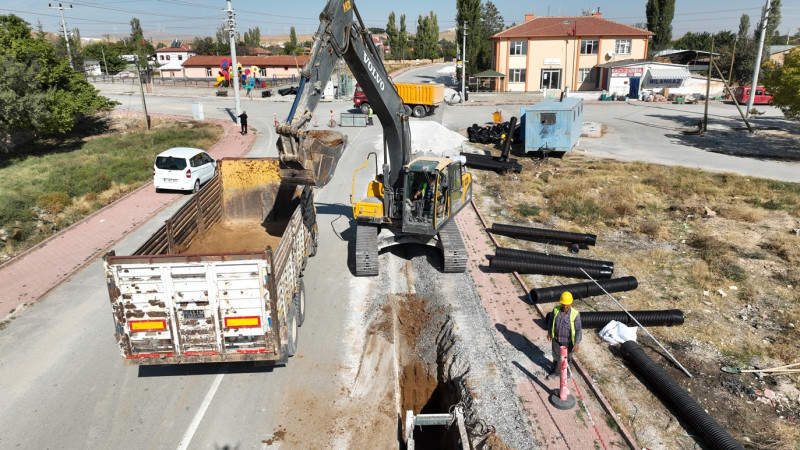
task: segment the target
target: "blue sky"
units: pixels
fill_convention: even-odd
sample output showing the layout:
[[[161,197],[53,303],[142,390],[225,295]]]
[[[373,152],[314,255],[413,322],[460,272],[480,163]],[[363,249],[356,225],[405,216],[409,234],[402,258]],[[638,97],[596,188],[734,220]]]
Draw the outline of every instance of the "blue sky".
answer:
[[[83,37],[101,36],[106,33],[129,34],[131,17],[139,18],[147,37],[149,32],[160,31],[177,35],[213,36],[217,27],[222,23],[226,2],[222,0],[89,0],[74,2],[60,2],[64,6],[72,5],[72,10],[64,9],[68,29],[79,28]],[[237,13],[237,24],[240,32],[259,26],[262,35],[288,34],[290,26],[295,26],[297,34],[311,34],[317,29],[319,13],[325,5],[325,0],[301,0],[287,1],[267,0],[231,1]],[[569,0],[549,1],[495,0],[506,25],[523,22],[525,13],[540,16],[578,16],[582,10],[599,8],[604,18],[627,24],[645,22],[645,0],[627,0],[587,1]],[[673,37],[678,37],[689,31],[695,32],[729,30],[736,32],[741,14],[751,15],[751,29],[759,19],[764,0],[738,0],[714,1],[676,0],[676,13],[673,22]],[[406,0],[400,2],[365,0],[353,0],[368,26],[385,27],[390,12],[394,11],[397,17],[405,13],[407,27],[413,32],[419,14],[426,15],[431,11],[435,12],[441,30],[455,26],[456,1]],[[56,32],[60,30],[59,10],[48,8],[48,2],[40,1],[0,0],[0,14],[15,14],[26,20],[35,28],[39,20],[46,31]],[[780,32],[795,34],[800,26],[800,2],[783,0]]]

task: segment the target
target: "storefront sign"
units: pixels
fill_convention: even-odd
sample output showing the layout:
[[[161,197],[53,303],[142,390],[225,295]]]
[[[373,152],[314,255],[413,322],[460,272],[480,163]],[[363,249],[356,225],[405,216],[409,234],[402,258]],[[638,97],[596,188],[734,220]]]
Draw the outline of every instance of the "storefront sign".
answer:
[[[632,77],[642,77],[644,69],[640,67],[639,68],[627,67],[620,67],[616,68],[612,68],[611,77],[631,78]]]
[[[557,58],[545,58],[543,62],[544,65],[559,65],[561,64],[561,60]]]
[[[681,86],[684,79],[664,79],[650,79],[648,83],[653,86],[659,86],[663,87],[668,86]]]

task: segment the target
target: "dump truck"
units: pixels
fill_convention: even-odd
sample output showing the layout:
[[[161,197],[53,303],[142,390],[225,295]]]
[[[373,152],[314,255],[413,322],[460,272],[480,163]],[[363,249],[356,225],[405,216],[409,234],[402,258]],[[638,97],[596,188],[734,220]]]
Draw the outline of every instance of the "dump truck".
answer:
[[[316,214],[311,187],[281,183],[277,158],[246,159],[226,158],[217,162],[217,176],[192,197],[131,255],[118,255],[112,251],[103,256],[103,261],[118,346],[125,365],[147,365],[246,361],[284,363],[297,351],[298,329],[305,319],[305,294],[302,276],[308,257],[316,254],[317,240]]]
[[[444,101],[444,85],[436,83],[427,84],[421,83],[395,83],[394,85],[400,97],[407,108],[407,114],[419,118],[434,113],[436,108]],[[354,106],[359,109],[365,114],[369,113],[370,105],[369,101],[359,85],[357,85],[354,94]]]

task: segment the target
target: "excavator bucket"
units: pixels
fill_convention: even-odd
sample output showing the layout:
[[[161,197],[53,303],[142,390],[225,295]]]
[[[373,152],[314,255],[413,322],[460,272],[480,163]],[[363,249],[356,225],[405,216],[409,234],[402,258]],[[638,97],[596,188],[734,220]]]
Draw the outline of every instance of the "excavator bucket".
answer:
[[[299,140],[300,151],[298,157],[291,160],[282,157],[280,172],[282,181],[288,183],[323,187],[330,181],[346,144],[347,137],[339,132],[328,130],[313,130],[306,132],[304,137]],[[283,145],[281,141],[277,145]]]

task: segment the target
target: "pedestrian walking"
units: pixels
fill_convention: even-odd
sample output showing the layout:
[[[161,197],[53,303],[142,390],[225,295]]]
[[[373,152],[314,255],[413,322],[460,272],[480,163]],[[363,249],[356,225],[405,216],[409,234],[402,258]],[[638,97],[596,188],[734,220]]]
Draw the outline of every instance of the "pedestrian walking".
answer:
[[[373,111],[371,107],[369,108],[368,119],[368,125],[373,125]]]
[[[573,299],[571,292],[565,291],[560,298],[560,304],[554,308],[551,322],[548,326],[548,340],[551,340],[551,346],[553,358],[553,368],[550,374],[545,378],[549,380],[560,377],[560,368],[561,364],[560,351],[560,346],[566,346],[568,351],[567,365],[568,369],[568,378],[570,377],[573,357],[573,352],[578,350],[582,337],[582,328],[580,314],[577,310],[572,307]]]
[[[237,117],[239,117],[241,126],[241,134],[246,135],[247,133],[247,117],[246,111],[244,111]]]

